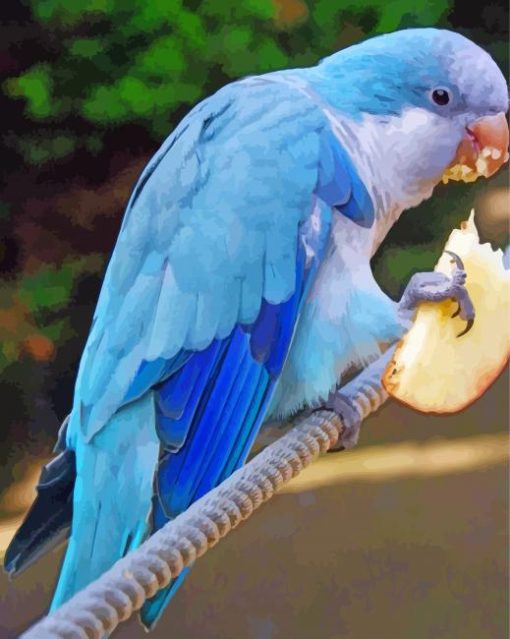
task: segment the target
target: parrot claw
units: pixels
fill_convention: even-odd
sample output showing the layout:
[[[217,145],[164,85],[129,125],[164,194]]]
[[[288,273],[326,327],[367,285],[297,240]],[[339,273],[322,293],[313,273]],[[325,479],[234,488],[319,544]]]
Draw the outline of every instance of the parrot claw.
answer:
[[[462,259],[455,253],[449,250],[444,250],[444,252],[450,255],[453,259],[452,261],[455,263],[458,270],[464,271],[464,265]]]
[[[474,319],[468,319],[467,322],[465,329],[460,333],[457,336],[458,338],[468,333],[471,329],[474,323]]]
[[[451,318],[455,318],[456,317],[460,314],[461,308],[459,303],[457,309],[451,316]]]
[[[336,444],[331,447],[327,452],[339,452],[354,447],[358,442],[362,420],[358,410],[349,398],[338,390],[331,392],[327,400],[320,408],[330,410],[340,417],[343,427],[338,440]]]
[[[445,250],[451,257],[455,267],[451,277],[439,272],[417,273],[411,278],[405,290],[399,305],[399,313],[407,314],[415,309],[418,304],[425,301],[440,302],[450,299],[458,304],[457,310],[452,314],[452,318],[459,317],[466,322],[466,328],[456,336],[461,337],[471,330],[475,317],[475,311],[468,292],[465,287],[466,275],[462,259],[454,252]]]

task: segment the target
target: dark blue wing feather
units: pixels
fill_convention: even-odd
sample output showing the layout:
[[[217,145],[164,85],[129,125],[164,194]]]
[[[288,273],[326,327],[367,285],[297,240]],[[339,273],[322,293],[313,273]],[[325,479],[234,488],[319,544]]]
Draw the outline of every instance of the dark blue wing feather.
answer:
[[[256,321],[249,327],[237,326],[223,344],[213,343],[205,352],[194,354],[179,372],[159,387],[158,431],[163,445],[173,450],[163,456],[158,471],[158,494],[168,518],[174,516],[186,508],[196,497],[197,486],[213,486],[231,458],[235,443],[239,452],[260,424],[258,419],[245,420],[255,397],[259,404],[277,376],[289,347],[302,295],[305,272],[305,247],[300,239],[297,255],[295,290],[290,299],[276,306],[264,301]],[[191,413],[186,404],[193,406],[193,414],[183,429],[181,415]],[[176,453],[175,441],[181,442],[184,435],[187,445]],[[176,405],[180,408],[175,420],[171,418],[171,409]],[[235,465],[244,462],[237,453]],[[225,354],[220,360],[216,355],[224,350]],[[204,392],[206,385],[209,390],[206,402]],[[195,410],[198,400],[201,405]]]
[[[278,335],[279,316],[281,309],[279,305],[274,305],[270,304],[265,300],[263,300],[258,318],[250,330],[251,336],[250,342],[252,357],[258,362],[265,362],[272,350],[273,344]]]

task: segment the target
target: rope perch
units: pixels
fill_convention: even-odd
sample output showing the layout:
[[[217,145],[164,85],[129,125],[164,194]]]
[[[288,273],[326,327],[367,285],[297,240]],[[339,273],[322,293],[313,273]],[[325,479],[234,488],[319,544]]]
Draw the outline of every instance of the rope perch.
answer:
[[[140,608],[150,598],[204,554],[278,491],[283,485],[296,476],[316,458],[336,443],[342,431],[342,423],[339,417],[331,411],[322,410],[298,419],[291,430],[266,448],[217,487],[192,504],[189,508],[149,538],[137,549],[115,563],[113,567],[50,615],[44,618],[22,635],[19,639],[102,639]],[[378,409],[388,397],[380,383],[381,373],[395,349],[390,348],[376,361],[345,386],[341,391],[351,399],[362,420]]]

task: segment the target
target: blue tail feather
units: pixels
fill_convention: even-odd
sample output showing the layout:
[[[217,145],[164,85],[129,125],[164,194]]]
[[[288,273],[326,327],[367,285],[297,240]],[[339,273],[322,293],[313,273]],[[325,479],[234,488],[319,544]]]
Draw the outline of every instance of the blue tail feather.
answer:
[[[97,578],[130,549],[136,546],[149,532],[148,524],[153,487],[153,479],[159,452],[159,443],[155,430],[154,398],[151,392],[137,401],[128,405],[115,414],[108,424],[90,443],[77,442],[80,449],[76,450],[76,479],[73,497],[72,533],[51,607],[53,611],[78,591]]]

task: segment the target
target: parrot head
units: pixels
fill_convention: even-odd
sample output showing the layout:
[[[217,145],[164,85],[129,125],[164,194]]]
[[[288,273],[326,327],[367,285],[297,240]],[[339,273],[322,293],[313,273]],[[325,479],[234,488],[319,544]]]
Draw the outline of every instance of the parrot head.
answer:
[[[352,129],[360,144],[378,152],[380,162],[384,164],[387,179],[397,181],[401,177],[401,200],[406,200],[405,208],[416,204],[429,195],[441,178],[472,181],[480,176],[491,177],[508,159],[509,132],[506,116],[509,104],[508,86],[498,66],[487,52],[460,34],[433,28],[404,30],[375,37],[341,51],[323,60],[316,68],[317,88],[338,113],[348,117],[353,124]]]

